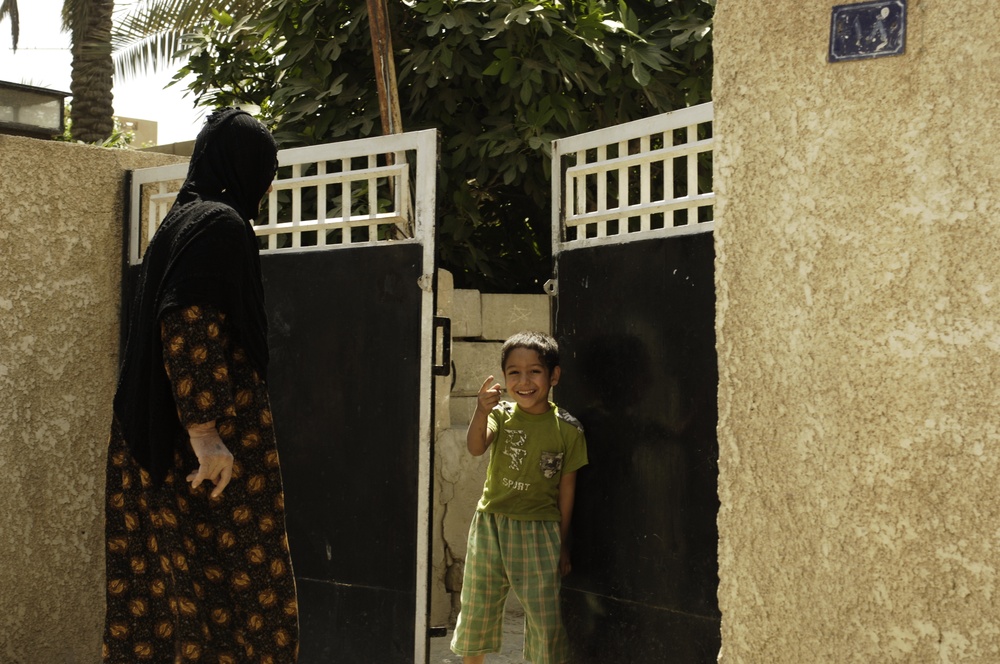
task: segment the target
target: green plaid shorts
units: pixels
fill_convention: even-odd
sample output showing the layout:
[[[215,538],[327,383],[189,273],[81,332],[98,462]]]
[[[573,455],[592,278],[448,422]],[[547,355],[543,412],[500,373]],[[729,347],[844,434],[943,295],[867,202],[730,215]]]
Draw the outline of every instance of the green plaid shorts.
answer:
[[[559,523],[554,521],[526,521],[510,519],[502,515],[477,511],[471,522],[461,598],[461,609],[451,645],[452,651],[465,657],[500,652],[505,602],[509,591],[513,589],[525,611],[525,635],[524,658],[536,664],[562,664],[569,659],[568,638],[561,619],[560,604],[561,577],[559,571],[561,540]]]

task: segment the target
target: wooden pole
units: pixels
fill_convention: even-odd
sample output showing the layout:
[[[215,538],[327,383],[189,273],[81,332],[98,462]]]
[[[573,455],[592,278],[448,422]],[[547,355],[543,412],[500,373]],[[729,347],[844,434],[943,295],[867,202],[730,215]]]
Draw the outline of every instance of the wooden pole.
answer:
[[[367,0],[369,19],[383,134],[403,133],[391,37],[388,16],[388,10],[384,0]]]
[[[390,28],[386,0],[367,0],[373,54],[382,128],[382,133],[386,136],[403,132]],[[394,178],[389,178],[389,195],[395,200],[399,199]],[[395,155],[389,152],[385,157],[387,166],[395,163]],[[412,200],[406,196],[408,213],[412,219]]]

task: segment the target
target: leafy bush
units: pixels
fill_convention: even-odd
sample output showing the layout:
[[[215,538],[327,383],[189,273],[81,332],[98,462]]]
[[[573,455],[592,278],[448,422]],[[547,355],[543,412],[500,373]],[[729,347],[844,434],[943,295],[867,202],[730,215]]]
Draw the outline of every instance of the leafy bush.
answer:
[[[113,130],[110,136],[102,141],[93,143],[101,147],[123,149],[131,147],[135,138],[135,133],[131,130],[123,125],[119,118],[113,116]],[[71,114],[72,110],[72,105],[67,102],[64,106],[64,130],[62,135],[57,137],[56,140],[73,143],[74,142],[81,143],[85,142],[74,138],[72,134],[72,129],[73,123]]]

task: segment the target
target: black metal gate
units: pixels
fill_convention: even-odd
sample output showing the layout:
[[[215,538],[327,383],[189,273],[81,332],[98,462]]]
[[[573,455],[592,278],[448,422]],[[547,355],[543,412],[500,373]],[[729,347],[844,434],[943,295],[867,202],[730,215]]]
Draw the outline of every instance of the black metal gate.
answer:
[[[591,461],[579,474],[573,530],[574,572],[564,580],[564,609],[577,663],[715,663],[720,646],[720,615],[717,603],[717,369],[715,352],[711,169],[711,105],[706,105],[560,141],[554,145],[554,242],[557,278],[551,289],[557,298],[555,328],[562,350],[563,376],[555,395],[558,402],[583,422]]]
[[[270,388],[285,481],[288,531],[299,595],[302,638],[300,662],[311,663],[377,661],[412,662],[416,603],[417,495],[421,352],[420,305],[421,247],[407,245],[262,257],[271,326],[272,366]]]
[[[262,242],[262,263],[269,320],[271,359],[269,383],[284,481],[289,542],[299,595],[301,637],[300,664],[426,663],[427,653],[430,460],[432,413],[434,175],[436,170],[436,132],[427,131],[281,151],[279,172],[268,205],[268,217],[254,226]],[[183,169],[136,171],[133,180],[133,218],[139,219],[141,202],[153,227],[174,198],[168,182]],[[139,232],[131,255],[138,256]]]

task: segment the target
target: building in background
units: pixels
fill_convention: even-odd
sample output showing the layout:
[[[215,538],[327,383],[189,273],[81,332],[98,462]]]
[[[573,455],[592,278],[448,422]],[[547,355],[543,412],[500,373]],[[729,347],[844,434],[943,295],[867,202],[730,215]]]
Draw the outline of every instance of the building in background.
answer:
[[[116,116],[116,119],[123,131],[132,133],[134,137],[130,145],[132,148],[142,148],[158,145],[158,123],[155,121],[130,117]]]
[[[0,133],[46,139],[51,139],[62,135],[64,128],[64,118],[63,109],[69,93],[28,85],[4,81],[0,81]]]

